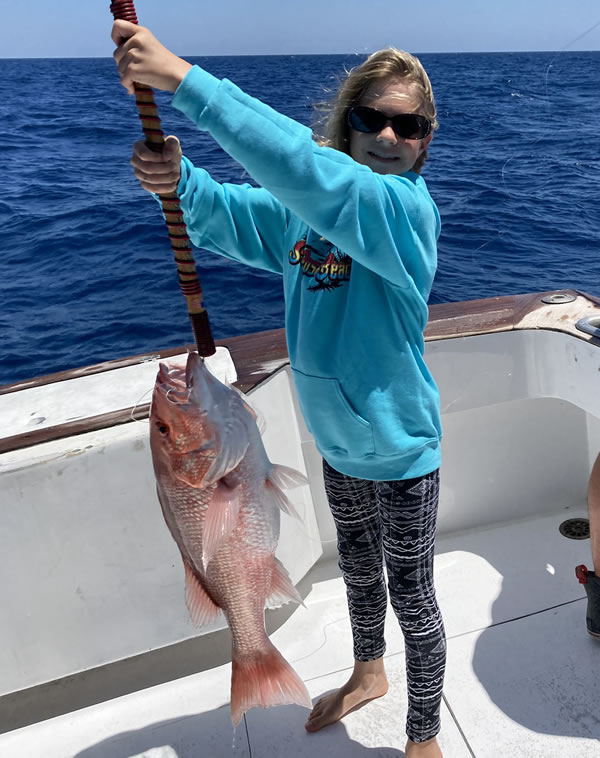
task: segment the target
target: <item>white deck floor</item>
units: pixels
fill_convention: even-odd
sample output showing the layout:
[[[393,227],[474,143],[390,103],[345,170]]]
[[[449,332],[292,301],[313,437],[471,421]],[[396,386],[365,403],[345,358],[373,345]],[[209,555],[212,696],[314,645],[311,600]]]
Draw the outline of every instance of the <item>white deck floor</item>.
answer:
[[[585,596],[573,573],[578,562],[590,564],[589,541],[571,541],[559,535],[558,526],[565,518],[587,515],[583,509],[438,539],[435,578],[448,636],[448,661],[440,739],[445,758],[592,758],[600,757],[600,644],[585,632]],[[406,701],[402,636],[391,612],[388,621],[387,669],[391,687],[387,696],[350,715],[341,723],[309,736],[302,727],[308,710],[294,706],[252,711],[234,732],[231,725],[228,705],[230,668],[225,665],[0,735],[0,758],[280,758],[401,758],[404,754]],[[343,585],[334,563],[314,569],[304,607],[287,614],[270,637],[305,680],[313,698],[345,682],[353,656]]]

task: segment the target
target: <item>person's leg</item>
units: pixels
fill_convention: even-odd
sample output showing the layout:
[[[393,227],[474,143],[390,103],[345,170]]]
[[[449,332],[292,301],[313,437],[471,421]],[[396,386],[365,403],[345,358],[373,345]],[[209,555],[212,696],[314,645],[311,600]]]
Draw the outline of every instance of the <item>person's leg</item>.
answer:
[[[584,565],[578,566],[576,572],[580,582],[584,585],[588,599],[586,614],[586,623],[589,634],[594,637],[600,639],[600,455],[598,455],[591,473],[588,488],[588,504],[590,531],[592,559],[594,571],[589,573]]]
[[[598,455],[592,470],[590,477],[588,489],[588,503],[592,557],[595,576],[600,577],[600,455]]]
[[[385,650],[384,629],[387,601],[387,593],[384,580],[379,517],[373,482],[346,476],[338,472],[324,461],[323,469],[326,492],[336,527],[340,568],[345,582],[354,644],[354,670],[348,682],[341,688],[321,698],[314,707],[305,726],[308,731],[316,731],[340,719],[350,711],[387,692],[388,686],[383,664],[383,655]]]
[[[409,740],[406,751],[406,756],[442,756],[435,738],[440,728],[440,713],[446,658],[446,641],[442,618],[436,598],[433,580],[433,559],[439,491],[439,471],[420,478],[394,482],[377,482],[376,488],[381,511],[383,530],[383,545],[391,604],[401,625],[405,640],[408,696],[407,733]]]

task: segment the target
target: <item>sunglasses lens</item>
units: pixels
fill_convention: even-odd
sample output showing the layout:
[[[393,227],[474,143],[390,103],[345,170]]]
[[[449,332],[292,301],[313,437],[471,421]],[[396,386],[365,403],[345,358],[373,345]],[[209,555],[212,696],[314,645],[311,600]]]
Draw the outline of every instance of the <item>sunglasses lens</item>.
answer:
[[[429,133],[430,129],[430,124],[428,120],[421,116],[416,114],[402,114],[393,118],[393,127],[396,134],[401,137],[408,139],[421,139]]]
[[[430,133],[431,127],[429,120],[419,114],[399,114],[391,118],[382,112],[365,106],[356,106],[348,111],[348,123],[354,130],[366,133],[372,133],[381,131],[387,122],[391,121],[392,127],[397,136],[406,139],[422,139]]]
[[[381,130],[385,124],[386,120],[385,115],[375,109],[359,106],[351,108],[348,115],[350,126],[357,131],[368,133],[376,132]]]

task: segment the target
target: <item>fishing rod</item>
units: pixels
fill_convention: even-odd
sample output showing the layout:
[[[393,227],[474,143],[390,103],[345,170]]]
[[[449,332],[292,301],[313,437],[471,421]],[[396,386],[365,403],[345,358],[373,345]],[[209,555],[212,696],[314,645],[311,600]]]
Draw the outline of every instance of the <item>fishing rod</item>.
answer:
[[[203,302],[203,294],[178,195],[175,191],[171,193],[159,195],[178,272],[179,285],[186,301],[198,353],[202,357],[213,355],[216,351],[207,312]],[[163,153],[165,142],[157,107],[155,102],[152,88],[134,82],[134,88],[138,113],[146,139],[146,145],[154,152]],[[110,9],[115,20],[126,20],[138,26],[138,22],[133,0],[113,0]]]

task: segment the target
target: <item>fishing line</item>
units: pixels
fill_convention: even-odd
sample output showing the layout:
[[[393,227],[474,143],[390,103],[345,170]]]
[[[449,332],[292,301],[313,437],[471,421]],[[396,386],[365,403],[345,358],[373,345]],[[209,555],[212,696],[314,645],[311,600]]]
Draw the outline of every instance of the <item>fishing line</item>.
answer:
[[[600,19],[582,33],[570,41],[560,50],[554,54],[547,66],[544,79],[545,101],[549,112],[550,110],[551,102],[548,88],[549,74],[555,60],[572,45],[585,37],[595,29],[600,26]],[[502,170],[502,176],[503,182],[506,186],[504,179],[504,173],[506,166],[516,156],[511,156],[505,163]],[[544,134],[533,141],[530,146],[533,146],[543,139]]]
[[[174,405],[180,405],[187,403],[189,399],[191,393],[191,389],[189,389],[185,392],[178,392],[175,388],[171,387],[167,391],[165,395],[165,399],[169,402]],[[180,399],[177,400],[173,400],[168,396],[172,393]]]
[[[581,34],[572,40],[559,51],[557,52],[551,60],[546,71],[546,77],[545,81],[546,89],[546,98],[548,101],[548,92],[547,87],[549,72],[552,65],[554,61],[559,55],[566,51],[569,47],[577,42],[582,39],[598,27],[600,27],[600,19],[596,22],[589,28]]]
[[[549,76],[555,60],[571,46],[584,38],[600,26],[600,18],[581,33],[572,39],[561,49],[555,52],[547,65],[544,77],[544,101],[549,112],[550,112],[551,104],[548,86],[549,82]],[[509,156],[503,165],[500,173],[503,188],[506,194],[510,199],[519,201],[523,198],[520,195],[512,193],[506,181],[506,170],[508,165],[513,161],[526,155],[525,149],[530,150],[546,137],[549,132],[549,127],[545,132],[526,145],[525,148],[515,152]],[[472,252],[472,260],[474,263],[474,257],[485,245],[490,243],[499,237],[504,238],[507,234],[501,230],[498,230],[495,236],[486,243]],[[537,189],[542,189],[547,185],[550,180],[548,178],[545,185],[541,186],[538,179]],[[551,156],[549,159],[554,160]]]
[[[561,49],[554,54],[547,66],[544,79],[545,102],[549,112],[551,106],[548,84],[550,72],[553,65],[554,61],[572,45],[585,37],[600,26],[600,19],[583,32],[571,40]],[[503,166],[501,173],[503,184],[508,194],[510,195],[505,179],[505,168],[516,157],[520,157],[524,154],[521,152],[509,157]],[[537,138],[528,146],[533,147],[546,136],[547,133]]]
[[[327,631],[329,627],[341,623],[339,622],[349,623],[349,618],[347,614],[326,624],[322,629],[323,639],[320,645],[309,653],[301,657],[291,660],[290,663],[294,666],[316,654],[318,652],[328,643],[328,636]]]
[[[130,416],[131,420],[137,423],[148,424],[149,422],[149,418],[136,418],[134,415],[138,407],[145,398],[152,392],[153,388],[149,388],[143,393],[135,403],[131,410]]]
[[[479,266],[479,273],[486,273],[482,265],[476,262],[475,257],[483,248],[490,244],[491,244],[492,240],[488,240],[482,244],[476,249],[472,252],[471,259],[471,263],[475,266]],[[502,236],[502,233],[498,231],[495,236]]]

